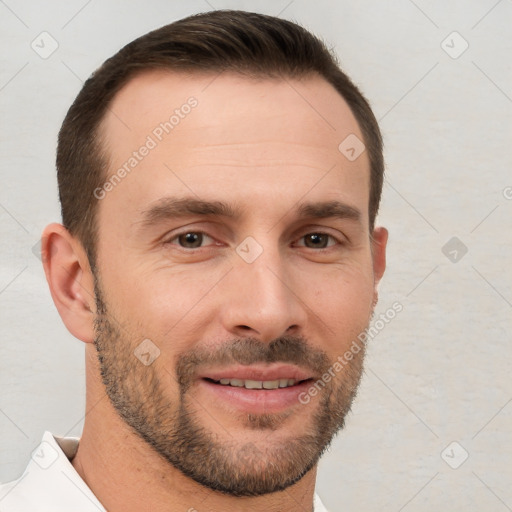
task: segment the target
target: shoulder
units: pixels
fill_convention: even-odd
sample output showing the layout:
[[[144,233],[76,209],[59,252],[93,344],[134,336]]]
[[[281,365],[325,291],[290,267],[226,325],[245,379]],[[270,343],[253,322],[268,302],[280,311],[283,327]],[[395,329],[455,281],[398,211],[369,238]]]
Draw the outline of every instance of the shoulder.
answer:
[[[96,512],[105,510],[75,470],[69,460],[78,447],[78,439],[72,438],[56,438],[49,432],[45,432],[42,441],[32,453],[31,458],[22,476],[16,480],[0,485],[0,511],[5,512],[68,512],[72,510],[76,512]]]

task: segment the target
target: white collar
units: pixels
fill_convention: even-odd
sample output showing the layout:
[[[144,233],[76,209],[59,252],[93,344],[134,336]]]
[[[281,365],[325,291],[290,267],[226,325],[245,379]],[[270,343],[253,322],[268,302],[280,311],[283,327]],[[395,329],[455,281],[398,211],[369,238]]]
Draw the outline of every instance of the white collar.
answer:
[[[39,446],[32,452],[31,459],[23,475],[17,480],[4,484],[0,484],[0,511],[5,512],[70,512],[107,512],[74,468],[70,461],[78,450],[79,438],[53,436],[50,432],[46,431]],[[328,512],[316,493],[314,499],[314,512]]]
[[[70,512],[107,512],[71,464],[70,460],[77,451],[79,438],[63,438],[55,437],[47,431],[38,447],[32,452],[31,459],[23,475],[17,480],[0,486],[0,511],[5,512]]]

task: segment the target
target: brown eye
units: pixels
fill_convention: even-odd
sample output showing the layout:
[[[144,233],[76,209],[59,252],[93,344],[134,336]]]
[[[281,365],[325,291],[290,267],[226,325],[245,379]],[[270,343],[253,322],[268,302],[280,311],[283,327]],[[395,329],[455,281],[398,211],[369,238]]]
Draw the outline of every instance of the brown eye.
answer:
[[[324,233],[311,233],[303,236],[304,242],[304,246],[310,248],[320,249],[327,248],[330,244],[329,245],[330,240],[330,236]]]
[[[177,236],[177,240],[180,246],[185,248],[189,248],[191,249],[201,247],[203,240],[203,234],[198,232],[191,232],[187,233]]]

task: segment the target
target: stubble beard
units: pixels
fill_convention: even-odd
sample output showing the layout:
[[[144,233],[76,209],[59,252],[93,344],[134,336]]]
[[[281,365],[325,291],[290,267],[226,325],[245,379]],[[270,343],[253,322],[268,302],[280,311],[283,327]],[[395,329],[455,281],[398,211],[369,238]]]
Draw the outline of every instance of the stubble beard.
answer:
[[[297,482],[316,465],[338,431],[343,428],[361,377],[364,354],[364,347],[343,369],[339,379],[333,379],[322,388],[307,430],[295,436],[287,435],[283,440],[288,414],[248,414],[242,417],[242,428],[250,430],[244,439],[250,438],[251,431],[266,432],[267,444],[248,441],[238,441],[232,436],[219,437],[198,420],[196,413],[201,407],[193,397],[194,378],[200,364],[237,362],[243,364],[262,362],[287,362],[311,369],[317,375],[322,375],[332,366],[326,354],[310,347],[303,338],[288,336],[279,338],[267,344],[251,338],[233,340],[212,352],[205,349],[193,349],[179,356],[173,378],[162,367],[157,375],[157,364],[145,366],[132,353],[138,342],[123,336],[120,330],[110,318],[98,282],[96,288],[97,315],[95,321],[96,335],[95,342],[102,379],[112,405],[123,420],[154,450],[169,463],[188,477],[205,487],[232,496],[258,496],[283,490]],[[179,402],[175,403],[166,396],[165,389],[179,385]],[[279,432],[279,442],[272,442],[272,432]]]

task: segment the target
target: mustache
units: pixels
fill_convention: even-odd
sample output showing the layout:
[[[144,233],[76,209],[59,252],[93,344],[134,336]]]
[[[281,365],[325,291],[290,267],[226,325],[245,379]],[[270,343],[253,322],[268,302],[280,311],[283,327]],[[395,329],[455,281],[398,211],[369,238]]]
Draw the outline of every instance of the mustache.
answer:
[[[176,375],[179,385],[184,391],[189,387],[196,377],[198,370],[201,366],[227,366],[236,363],[247,366],[258,363],[286,363],[295,365],[310,371],[315,375],[319,376],[326,372],[332,363],[324,351],[311,347],[303,336],[283,336],[266,343],[254,338],[240,338],[231,340],[216,348],[206,347],[198,347],[179,356],[176,366]]]

